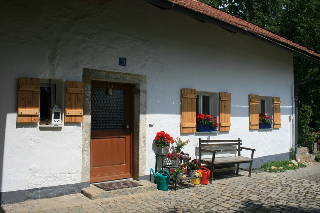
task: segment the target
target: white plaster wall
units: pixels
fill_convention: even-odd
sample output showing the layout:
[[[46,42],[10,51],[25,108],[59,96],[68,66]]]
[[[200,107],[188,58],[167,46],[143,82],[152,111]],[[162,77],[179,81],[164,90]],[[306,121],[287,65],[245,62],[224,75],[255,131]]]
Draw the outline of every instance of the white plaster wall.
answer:
[[[231,139],[240,137],[243,141],[244,146],[257,149],[255,157],[279,154],[288,152],[290,148],[290,126],[289,117],[292,113],[292,100],[293,68],[292,54],[281,49],[239,34],[233,34],[211,24],[203,23],[184,15],[171,11],[161,10],[143,1],[133,0],[120,0],[108,2],[104,5],[98,5],[79,0],[67,1],[44,1],[36,0],[31,3],[15,0],[5,2],[0,9],[1,18],[0,23],[0,64],[1,76],[0,93],[2,100],[0,112],[2,152],[3,156],[2,171],[2,192],[81,182],[82,150],[82,126],[63,126],[62,131],[40,131],[38,126],[16,125],[17,94],[17,79],[22,76],[29,77],[52,78],[81,81],[83,68],[147,75],[146,156],[146,167],[139,175],[149,174],[149,168],[154,167],[155,159],[152,142],[157,131],[164,130],[174,137],[180,136],[180,88],[194,88],[199,91],[218,92],[230,92],[232,97],[231,120],[231,132],[200,136],[204,138]],[[257,94],[263,96],[276,96],[281,98],[282,129],[265,132],[257,131],[249,131],[249,121],[248,94]],[[185,150],[194,157],[199,135],[185,134],[181,138],[192,140]],[[118,65],[118,57],[127,57],[127,66],[123,67]],[[148,124],[155,124],[151,128]]]

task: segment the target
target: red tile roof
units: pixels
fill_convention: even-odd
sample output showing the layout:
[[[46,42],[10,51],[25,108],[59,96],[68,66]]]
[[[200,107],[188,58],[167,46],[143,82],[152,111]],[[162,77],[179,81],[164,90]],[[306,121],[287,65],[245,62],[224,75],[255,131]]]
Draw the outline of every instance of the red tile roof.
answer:
[[[265,29],[246,21],[227,13],[213,7],[207,5],[196,0],[167,0],[167,1],[183,7],[196,12],[210,17],[219,20],[236,27],[256,35],[271,42],[286,48],[301,56],[307,57],[307,59],[311,59],[317,63],[320,63],[320,53],[303,46],[290,40],[280,36]]]

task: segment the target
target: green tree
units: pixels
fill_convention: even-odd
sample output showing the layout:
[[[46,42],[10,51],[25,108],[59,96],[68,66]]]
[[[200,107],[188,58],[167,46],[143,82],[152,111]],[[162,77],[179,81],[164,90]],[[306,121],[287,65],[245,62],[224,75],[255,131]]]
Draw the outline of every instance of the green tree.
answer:
[[[304,146],[309,147],[311,151],[313,146],[313,145],[317,137],[317,135],[313,132],[310,129],[310,122],[313,120],[311,119],[312,111],[311,106],[306,105],[302,104],[301,108],[299,110],[299,127],[302,127],[300,128],[299,129],[299,137],[298,139],[300,144]]]
[[[320,49],[320,0],[255,0],[198,0],[202,2],[220,9],[233,15],[253,23],[309,48],[319,51]],[[300,57],[294,57],[294,80],[296,85],[298,85],[299,105],[300,109],[305,109],[305,105],[311,107],[310,121],[302,110],[299,116],[299,132],[308,125],[307,132],[320,131],[320,78],[301,84],[299,82],[320,74],[320,65],[312,62]],[[304,141],[299,141],[299,143],[304,143]]]

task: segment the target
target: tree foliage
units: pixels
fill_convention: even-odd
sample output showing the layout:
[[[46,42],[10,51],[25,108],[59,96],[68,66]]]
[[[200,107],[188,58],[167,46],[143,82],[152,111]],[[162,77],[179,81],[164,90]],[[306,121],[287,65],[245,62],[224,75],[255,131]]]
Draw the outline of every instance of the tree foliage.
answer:
[[[199,1],[220,9],[233,15],[248,21],[309,48],[320,51],[320,0],[231,0],[199,0]],[[319,65],[300,57],[294,57],[294,80],[296,85],[298,85],[299,104],[299,108],[304,109],[308,105],[310,108],[310,120],[307,119],[304,112],[300,111],[299,118],[299,131],[307,126],[309,132],[316,131],[320,131],[320,78],[301,84],[299,82],[320,74]],[[301,143],[304,141],[298,141]]]

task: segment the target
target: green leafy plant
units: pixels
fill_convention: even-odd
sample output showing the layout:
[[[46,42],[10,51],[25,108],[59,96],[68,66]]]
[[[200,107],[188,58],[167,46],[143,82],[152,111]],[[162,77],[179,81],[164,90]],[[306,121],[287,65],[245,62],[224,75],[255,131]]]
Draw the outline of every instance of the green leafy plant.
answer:
[[[315,156],[315,160],[316,162],[320,162],[320,154]]]
[[[301,108],[299,110],[299,121],[298,119],[299,125],[299,132],[298,141],[299,145],[308,147],[311,151],[313,146],[313,145],[316,140],[317,136],[317,134],[311,131],[310,124],[312,120],[311,117],[313,113],[311,107],[308,105],[303,104]]]
[[[306,167],[306,165],[299,163],[295,161],[271,161],[261,166],[260,170],[262,171],[269,172],[283,172],[287,170],[294,170],[300,168]]]
[[[290,148],[290,160],[295,160],[295,156],[294,149],[292,148]]]
[[[199,164],[196,159],[192,160],[191,159],[190,157],[189,159],[187,159],[186,165],[188,170],[197,170],[199,166]]]
[[[172,174],[173,179],[176,179],[177,175],[183,173],[184,171],[182,168],[178,167],[178,168],[170,170],[171,176]]]

